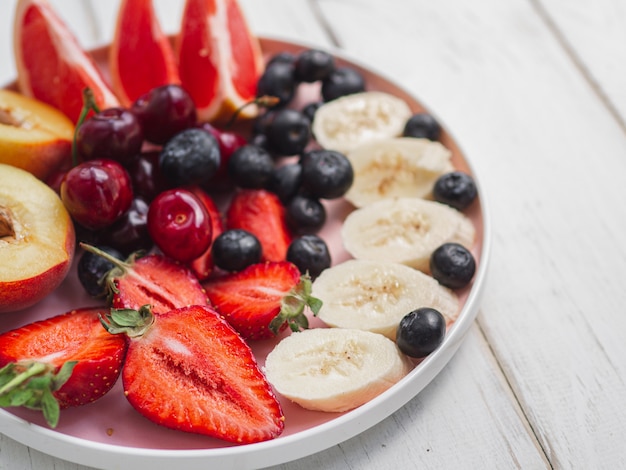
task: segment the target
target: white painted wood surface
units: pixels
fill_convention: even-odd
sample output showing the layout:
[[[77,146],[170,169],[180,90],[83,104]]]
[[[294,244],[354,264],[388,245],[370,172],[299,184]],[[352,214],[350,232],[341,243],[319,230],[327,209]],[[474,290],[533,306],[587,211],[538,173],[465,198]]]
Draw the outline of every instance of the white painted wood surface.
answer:
[[[481,312],[461,349],[441,374],[418,396],[392,416],[366,432],[328,450],[278,467],[285,469],[550,468],[609,469],[626,468],[626,384],[625,306],[626,302],[625,186],[626,164],[626,6],[622,0],[480,0],[472,3],[459,0],[353,0],[241,0],[255,33],[339,47],[357,59],[386,74],[424,101],[454,134],[475,166],[485,190],[493,221],[494,243],[488,284]],[[106,42],[112,33],[116,1],[52,0],[86,48]],[[82,466],[47,456],[0,435],[0,470],[87,470]],[[0,7],[0,82],[12,80],[11,25],[15,0],[1,0]],[[156,0],[165,30],[176,31],[182,0]]]

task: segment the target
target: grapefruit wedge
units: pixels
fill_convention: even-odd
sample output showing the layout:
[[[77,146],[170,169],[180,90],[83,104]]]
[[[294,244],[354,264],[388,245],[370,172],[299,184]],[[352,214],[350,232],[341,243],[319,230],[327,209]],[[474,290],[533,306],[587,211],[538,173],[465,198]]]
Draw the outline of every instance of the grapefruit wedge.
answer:
[[[229,120],[235,111],[254,99],[256,94],[256,85],[264,66],[262,54],[258,39],[251,31],[241,8],[236,0],[186,0],[182,18],[177,47],[179,71],[182,85],[192,97],[197,107],[199,120],[218,123]],[[239,117],[250,118],[255,117],[257,112],[256,105],[247,106],[239,113]]]
[[[91,58],[81,47],[76,38],[46,0],[18,0],[14,22],[14,51],[20,91],[25,95],[42,101],[60,110],[76,123],[83,105],[83,89],[89,87],[94,93],[96,104],[102,109],[119,105],[119,101],[104,80],[98,68]]]
[[[162,29],[154,9],[152,0],[122,0],[118,12],[115,32],[109,54],[109,67],[114,91],[124,106],[128,106],[145,93],[156,87],[168,84],[180,84],[175,54],[172,45]]]

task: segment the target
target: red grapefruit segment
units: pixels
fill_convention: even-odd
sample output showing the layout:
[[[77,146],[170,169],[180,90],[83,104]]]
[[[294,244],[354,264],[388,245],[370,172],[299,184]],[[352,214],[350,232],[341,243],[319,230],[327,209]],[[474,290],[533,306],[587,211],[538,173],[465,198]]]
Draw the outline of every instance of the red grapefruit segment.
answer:
[[[78,119],[83,105],[82,90],[87,87],[92,88],[97,105],[102,109],[119,105],[119,102],[104,80],[99,70],[91,58],[81,47],[76,38],[46,0],[18,0],[14,22],[14,51],[20,91],[25,95],[47,103],[62,111],[75,123]]]
[[[195,101],[200,121],[221,122],[229,119],[236,110],[255,98],[257,81],[263,70],[263,58],[258,39],[251,31],[241,8],[236,0],[186,0],[177,47],[179,70],[182,85],[190,94]],[[255,106],[248,106],[241,112],[240,117],[250,118],[256,115]]]
[[[168,38],[162,30],[151,0],[122,0],[119,8],[114,36],[109,54],[109,67],[114,90],[123,105],[127,107],[143,94],[156,87],[168,84],[180,84],[176,59],[173,48]]]

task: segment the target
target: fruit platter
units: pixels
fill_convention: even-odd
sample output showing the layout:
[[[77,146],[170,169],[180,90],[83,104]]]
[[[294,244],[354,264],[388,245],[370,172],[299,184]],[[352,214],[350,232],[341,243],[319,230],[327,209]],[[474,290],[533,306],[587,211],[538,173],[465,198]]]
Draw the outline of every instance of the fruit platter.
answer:
[[[291,461],[336,445],[376,425],[416,396],[452,359],[477,314],[488,265],[490,234],[484,194],[470,162],[438,117],[389,78],[335,50],[253,35],[235,0],[186,0],[180,34],[168,37],[160,30],[150,2],[122,1],[112,44],[84,52],[45,0],[19,0],[15,23],[17,81],[0,90],[0,128],[13,126],[28,133],[29,146],[0,135],[0,147],[9,149],[0,160],[0,254],[14,268],[0,267],[0,433],[50,455],[97,468],[129,468],[259,468]],[[50,50],[51,69],[75,68],[65,79],[49,80],[19,44],[35,40]],[[11,109],[28,110],[48,128],[42,135],[28,129]]]

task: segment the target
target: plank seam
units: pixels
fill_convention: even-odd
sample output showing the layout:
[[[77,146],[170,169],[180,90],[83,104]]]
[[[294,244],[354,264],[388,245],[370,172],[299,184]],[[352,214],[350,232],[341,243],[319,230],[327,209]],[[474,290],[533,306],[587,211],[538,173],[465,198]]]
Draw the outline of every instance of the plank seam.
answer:
[[[334,30],[326,18],[319,4],[319,0],[308,0],[309,5],[314,17],[320,25],[332,45],[338,48],[342,48],[341,43],[338,37],[335,33]]]
[[[528,0],[546,26],[548,30],[552,33],[558,43],[562,48],[567,56],[602,103],[617,122],[624,133],[626,133],[626,122],[594,76],[586,66],[583,61],[569,42],[566,36],[557,24],[544,6],[541,0]]]
[[[480,334],[483,338],[486,346],[488,348],[497,367],[500,372],[503,379],[508,387],[520,413],[527,424],[535,440],[536,444],[543,454],[545,460],[549,466],[550,470],[554,470],[554,466],[551,461],[548,454],[539,437],[537,432],[518,397],[517,392],[516,394],[512,383],[507,375],[499,358],[491,344],[486,333],[481,324],[480,319],[479,318],[476,322]]]

